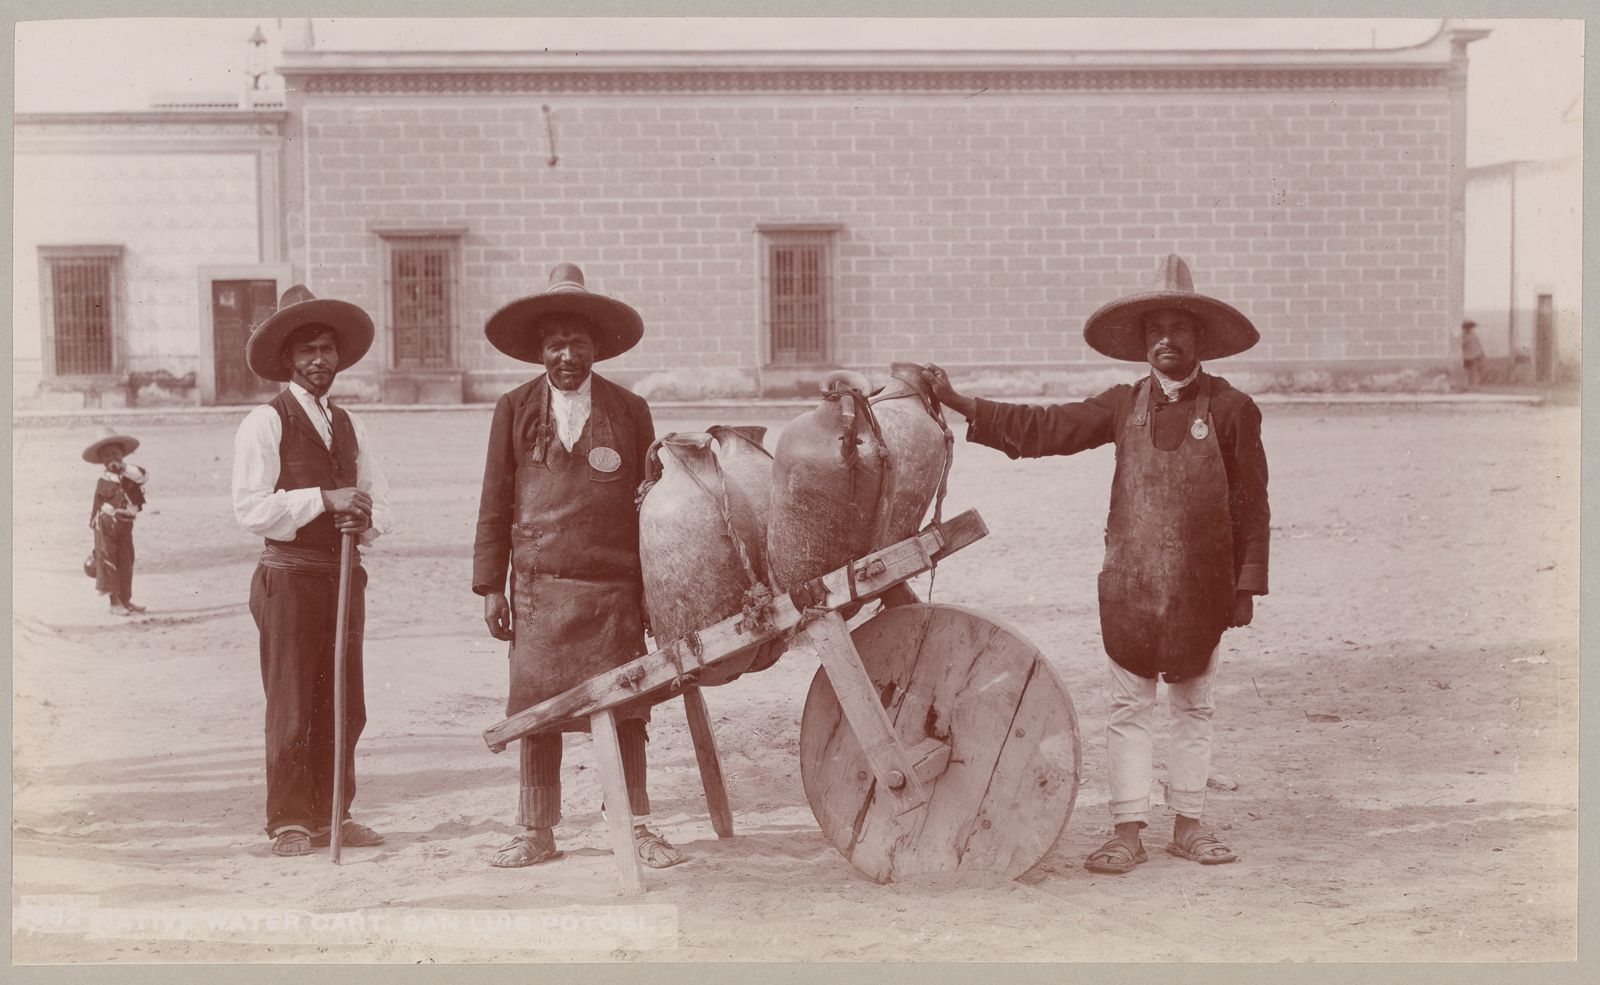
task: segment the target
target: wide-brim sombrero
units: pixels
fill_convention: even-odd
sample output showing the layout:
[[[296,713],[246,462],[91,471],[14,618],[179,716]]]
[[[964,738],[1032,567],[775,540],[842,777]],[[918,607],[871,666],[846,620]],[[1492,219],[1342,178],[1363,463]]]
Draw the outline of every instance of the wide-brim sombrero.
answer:
[[[641,340],[644,330],[642,318],[635,309],[623,302],[588,290],[581,270],[576,264],[560,263],[551,271],[549,287],[542,292],[511,301],[492,314],[485,324],[485,335],[496,349],[520,361],[543,363],[541,320],[550,314],[569,313],[584,316],[594,325],[595,357],[597,361],[612,358],[632,348]]]
[[[1149,312],[1162,309],[1179,309],[1194,315],[1201,323],[1196,356],[1203,361],[1223,358],[1248,350],[1259,342],[1259,332],[1245,315],[1231,305],[1196,291],[1188,265],[1180,256],[1170,254],[1161,261],[1155,288],[1126,296],[1102,306],[1089,317],[1084,327],[1084,339],[1090,347],[1107,356],[1125,361],[1146,362],[1149,354],[1144,340],[1142,317]]]
[[[358,362],[369,350],[375,334],[371,317],[357,305],[342,300],[316,298],[303,285],[294,285],[284,293],[278,310],[257,327],[246,344],[246,362],[255,375],[277,383],[291,380],[292,368],[283,360],[282,349],[285,339],[298,328],[313,324],[326,325],[334,331],[339,352],[339,370],[343,371]]]
[[[102,427],[98,439],[88,445],[83,452],[83,459],[87,462],[94,464],[100,464],[99,456],[102,449],[113,444],[120,445],[123,456],[127,456],[140,446],[139,439],[126,435],[116,433],[113,429],[108,427]]]

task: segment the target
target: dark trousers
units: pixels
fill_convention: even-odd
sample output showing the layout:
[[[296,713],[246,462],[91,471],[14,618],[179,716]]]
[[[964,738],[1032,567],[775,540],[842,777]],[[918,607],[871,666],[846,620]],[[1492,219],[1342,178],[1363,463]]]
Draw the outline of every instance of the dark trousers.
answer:
[[[250,608],[260,634],[260,664],[266,700],[265,726],[268,836],[274,836],[286,826],[297,825],[314,832],[331,826],[334,757],[333,665],[338,581],[337,573],[302,573],[258,564],[251,583]],[[365,570],[356,566],[351,582],[346,661],[344,784],[341,817],[347,817],[355,793],[354,750],[365,723],[362,664]]]
[[[523,827],[554,828],[561,819],[561,790],[562,732],[545,732],[523,738],[520,743],[520,790],[517,823]],[[618,740],[631,813],[636,817],[649,814],[651,809],[645,785],[646,761],[645,751],[646,741],[645,722],[639,718],[617,722]]]
[[[116,518],[102,514],[97,517],[95,542],[98,568],[96,580],[96,590],[109,596],[114,603],[130,601],[135,559],[133,536],[133,520]]]

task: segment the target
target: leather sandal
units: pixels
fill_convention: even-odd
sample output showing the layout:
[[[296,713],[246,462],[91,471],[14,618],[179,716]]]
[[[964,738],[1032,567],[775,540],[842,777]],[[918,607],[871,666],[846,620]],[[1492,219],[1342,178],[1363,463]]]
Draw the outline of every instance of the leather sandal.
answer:
[[[1092,872],[1110,874],[1125,874],[1132,871],[1137,865],[1148,861],[1148,854],[1141,844],[1135,853],[1121,839],[1113,837],[1087,857],[1083,867]]]
[[[1174,841],[1166,846],[1166,850],[1169,854],[1205,865],[1229,863],[1237,860],[1238,856],[1210,832],[1197,828],[1187,835],[1182,843]]]
[[[548,843],[529,835],[518,835],[496,850],[489,863],[492,867],[511,868],[526,867],[560,859],[565,853],[557,849],[552,838]]]
[[[283,857],[294,857],[312,854],[313,848],[309,833],[299,828],[290,828],[278,832],[274,839],[271,850],[273,855]]]
[[[654,869],[664,869],[680,864],[688,860],[682,851],[665,840],[660,834],[651,831],[641,824],[634,829],[634,841],[635,849],[641,864]]]
[[[341,829],[341,847],[373,847],[384,843],[385,837],[371,828],[346,818]],[[331,842],[331,829],[325,827],[312,836],[311,843],[318,847],[328,846]]]

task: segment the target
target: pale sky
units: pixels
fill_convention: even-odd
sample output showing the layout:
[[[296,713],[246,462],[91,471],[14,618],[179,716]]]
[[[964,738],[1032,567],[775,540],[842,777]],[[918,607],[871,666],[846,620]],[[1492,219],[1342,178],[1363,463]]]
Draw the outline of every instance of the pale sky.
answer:
[[[317,48],[329,50],[693,50],[852,49],[1077,50],[1397,47],[1420,43],[1437,31],[1438,20],[1149,18],[969,19],[893,18],[685,18],[405,19],[317,18],[314,23]],[[269,38],[269,57],[277,58],[279,27],[276,19],[148,18],[23,22],[16,24],[16,112],[148,109],[154,93],[239,91],[246,85],[246,39],[258,23]],[[1583,21],[1471,20],[1494,33],[1470,46],[1468,166],[1514,159],[1544,159],[1574,152],[1581,123],[1564,129],[1560,118],[1583,92]]]

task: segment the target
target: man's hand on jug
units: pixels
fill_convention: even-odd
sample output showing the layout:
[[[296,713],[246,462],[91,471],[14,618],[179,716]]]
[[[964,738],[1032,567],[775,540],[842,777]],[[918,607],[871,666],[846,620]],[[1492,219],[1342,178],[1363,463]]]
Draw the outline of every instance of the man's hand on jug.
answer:
[[[941,366],[930,363],[924,366],[921,372],[921,377],[941,404],[955,411],[970,420],[975,414],[976,404],[974,399],[963,395],[956,391],[951,383],[947,372]]]

